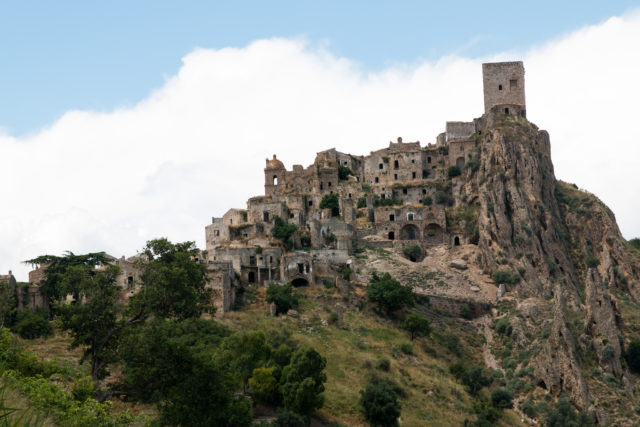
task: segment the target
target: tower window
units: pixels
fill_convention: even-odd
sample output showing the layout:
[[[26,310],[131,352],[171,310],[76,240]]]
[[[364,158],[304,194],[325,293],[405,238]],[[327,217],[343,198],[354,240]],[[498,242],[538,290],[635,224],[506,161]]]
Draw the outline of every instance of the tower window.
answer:
[[[379,169],[382,170],[383,168],[383,163],[380,163],[379,165]]]
[[[399,164],[398,160],[394,160],[394,169],[398,169],[399,168]]]
[[[396,174],[394,174],[394,180],[397,180],[398,179],[398,175]]]
[[[395,221],[395,216],[394,214],[390,214],[389,217],[389,221]]]
[[[427,157],[427,163],[429,163],[430,165],[431,161],[431,157]]]
[[[509,113],[509,108],[505,108],[504,112],[508,115]]]
[[[499,85],[498,88],[499,92],[500,91],[503,89],[502,85]]]
[[[374,178],[375,183],[379,183],[379,178],[377,177]]]
[[[412,172],[412,179],[416,179],[416,172]]]
[[[273,185],[277,185],[278,184],[278,180],[277,176],[273,176]]]
[[[408,190],[406,189],[408,188],[403,188],[403,194],[406,195]]]

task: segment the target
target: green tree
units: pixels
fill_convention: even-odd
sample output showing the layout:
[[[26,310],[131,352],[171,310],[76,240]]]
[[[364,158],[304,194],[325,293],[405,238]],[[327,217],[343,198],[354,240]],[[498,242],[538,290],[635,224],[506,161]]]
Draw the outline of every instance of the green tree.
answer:
[[[431,332],[431,328],[429,320],[422,315],[417,313],[410,313],[407,317],[402,327],[409,332],[411,340],[418,336],[428,336]]]
[[[460,176],[461,174],[461,169],[457,166],[450,166],[447,171],[448,177],[452,178],[453,177]]]
[[[462,383],[468,387],[469,392],[473,395],[477,395],[482,388],[488,386],[492,383],[492,378],[485,376],[483,371],[480,367],[476,367],[464,371],[461,376]]]
[[[587,427],[595,425],[593,418],[587,412],[576,412],[569,398],[563,395],[558,400],[554,406],[547,411],[545,422],[545,427]]]
[[[323,395],[326,378],[324,371],[326,364],[326,359],[311,347],[305,346],[301,346],[294,353],[291,359],[291,363],[283,369],[280,382],[284,405],[286,409],[306,416],[310,415],[316,410],[322,407],[324,402]]]
[[[496,408],[501,409],[513,409],[513,397],[512,393],[505,389],[496,389],[491,392],[491,397],[490,395],[492,405]]]
[[[273,221],[273,227],[271,228],[271,232],[272,236],[283,241],[284,245],[288,247],[292,246],[290,239],[293,234],[297,231],[297,226],[289,223],[285,220],[278,216],[274,216]]]
[[[383,381],[369,384],[364,391],[361,391],[361,397],[360,402],[364,412],[365,417],[372,427],[393,427],[398,425],[398,418],[401,413],[401,405],[398,400],[395,390],[387,383]]]
[[[406,306],[413,306],[414,302],[413,290],[408,286],[401,285],[398,281],[392,278],[388,272],[381,275],[374,271],[367,288],[367,294],[369,301],[376,303],[380,309],[389,314]]]
[[[339,216],[340,212],[339,211],[339,198],[338,194],[334,193],[332,194],[328,194],[323,197],[320,204],[320,209],[331,209],[331,216]]]
[[[17,312],[15,325],[11,329],[24,339],[32,339],[40,337],[47,337],[53,335],[53,328],[48,320],[48,314],[46,311],[36,312],[29,310],[21,310]]]
[[[354,175],[353,171],[348,167],[344,166],[339,166],[338,171],[339,180],[347,180],[349,175]]]
[[[293,286],[289,283],[282,285],[275,283],[269,283],[266,293],[266,301],[269,303],[276,303],[276,313],[287,313],[288,310],[297,306],[298,304],[298,298],[293,292]]]
[[[240,379],[243,391],[246,391],[246,386],[255,369],[262,366],[266,363],[270,356],[271,348],[266,342],[266,338],[264,332],[260,331],[247,331],[245,332],[238,332],[225,338],[216,352],[214,359],[218,365],[225,367],[236,375]]]
[[[275,376],[277,368],[278,367],[273,366],[269,367],[261,367],[254,369],[252,376],[248,381],[249,388],[251,395],[259,401],[270,404],[278,404],[280,400],[279,387],[279,383]]]

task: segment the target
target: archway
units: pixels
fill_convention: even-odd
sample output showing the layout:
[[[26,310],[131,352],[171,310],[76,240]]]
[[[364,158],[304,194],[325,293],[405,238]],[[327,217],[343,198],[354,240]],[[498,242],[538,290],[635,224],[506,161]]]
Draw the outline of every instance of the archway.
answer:
[[[273,185],[278,185],[278,178],[275,174],[273,177]]]
[[[304,286],[308,286],[309,284],[308,280],[304,278],[297,278],[291,281],[291,282],[293,286],[297,287]]]
[[[416,225],[410,224],[406,224],[400,231],[400,239],[403,240],[417,240],[419,237],[419,230]]]
[[[255,283],[255,273],[253,272],[249,272],[248,275],[248,282],[251,283]]]
[[[460,238],[457,236],[455,236],[454,241],[454,246],[459,246],[460,244]]]
[[[430,244],[443,244],[443,230],[439,225],[435,223],[431,223],[426,226],[425,231],[425,236],[424,240]]]

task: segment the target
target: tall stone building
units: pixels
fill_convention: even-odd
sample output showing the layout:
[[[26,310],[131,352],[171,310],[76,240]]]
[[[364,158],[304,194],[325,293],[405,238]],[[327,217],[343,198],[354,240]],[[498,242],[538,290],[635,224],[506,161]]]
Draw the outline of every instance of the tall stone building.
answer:
[[[486,63],[482,65],[485,114],[490,113],[492,109],[508,114],[520,114],[524,117],[526,114],[524,67],[522,61],[512,62]]]

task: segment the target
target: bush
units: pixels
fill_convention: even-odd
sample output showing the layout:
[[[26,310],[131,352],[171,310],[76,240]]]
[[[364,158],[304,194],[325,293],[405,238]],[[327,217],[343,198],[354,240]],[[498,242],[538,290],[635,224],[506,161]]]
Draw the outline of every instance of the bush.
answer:
[[[95,385],[90,377],[81,377],[83,378],[76,379],[73,383],[72,389],[72,393],[73,399],[77,401],[82,402],[92,397],[95,393]]]
[[[421,201],[423,205],[428,206],[432,205],[433,201],[432,197],[430,196],[425,196]]]
[[[297,226],[293,224],[290,224],[279,216],[274,216],[273,221],[274,224],[271,230],[272,236],[283,241],[287,245],[290,243],[289,240],[292,235],[297,231]]]
[[[422,315],[415,313],[410,313],[407,317],[402,327],[409,332],[411,340],[418,336],[428,336],[431,332],[430,321]]]
[[[465,167],[472,170],[474,172],[478,171],[480,166],[480,164],[479,160],[477,156],[473,156],[466,164]]]
[[[376,362],[376,363],[375,367],[380,370],[387,372],[390,370],[390,361],[389,359],[385,357],[380,357]]]
[[[278,417],[274,427],[306,427],[308,424],[306,418],[298,414],[284,410],[280,409],[278,411]]]
[[[574,426],[587,427],[594,426],[595,424],[592,417],[586,412],[577,413],[568,397],[564,396],[561,396],[553,407],[548,409],[545,420],[547,427],[561,427]]]
[[[624,358],[627,363],[629,367],[633,372],[640,373],[640,341],[635,340],[630,342],[626,349],[624,353]]]
[[[402,205],[401,201],[398,200],[394,198],[384,198],[384,199],[377,196],[374,199],[374,203],[375,207],[382,206],[387,206]]]
[[[361,397],[360,402],[364,412],[365,417],[370,423],[371,427],[391,427],[399,425],[397,420],[401,413],[401,405],[398,401],[395,389],[385,382],[378,382],[374,384],[369,384],[365,390],[361,392]]]
[[[339,166],[338,172],[339,180],[347,180],[349,175],[354,175],[353,171],[348,167],[344,166]]]
[[[414,302],[413,290],[408,286],[404,286],[399,282],[391,277],[389,273],[384,273],[381,277],[374,271],[367,290],[367,295],[370,302],[377,303],[379,308],[388,313],[398,310],[406,306],[413,306]]]
[[[455,201],[452,196],[442,191],[437,191],[434,195],[436,204],[441,204],[451,206],[455,203]]]
[[[450,166],[447,171],[448,177],[453,178],[461,175],[461,171],[459,167],[457,166]]]
[[[358,199],[357,204],[357,208],[366,208],[367,204],[366,201],[366,197],[362,197]]]
[[[520,406],[520,407],[523,413],[530,417],[535,417],[537,414],[537,406],[530,400],[525,400]]]
[[[612,345],[611,344],[607,344],[603,349],[602,354],[603,359],[606,360],[613,358],[615,351]]]
[[[285,285],[280,285],[276,283],[270,283],[266,292],[266,301],[269,303],[276,303],[276,314],[285,313],[290,309],[296,307],[298,304],[298,297],[293,292],[293,287],[289,282]]]
[[[467,386],[470,393],[474,396],[478,394],[483,387],[488,386],[492,383],[492,378],[485,376],[481,368],[477,367],[465,371],[462,375],[461,378],[463,385]]]
[[[470,320],[472,317],[472,312],[470,307],[469,304],[464,304],[461,308],[460,313],[461,317],[465,319]]]
[[[420,246],[416,244],[405,247],[403,250],[404,255],[409,259],[414,262],[418,260],[421,256],[422,254],[422,250]]]
[[[492,278],[496,284],[513,284],[517,283],[520,279],[519,273],[513,273],[509,270],[503,269],[501,270],[495,270],[492,274]]]
[[[400,345],[400,349],[402,352],[403,353],[407,355],[412,355],[413,353],[413,348],[411,344],[409,343],[403,343]]]
[[[496,389],[491,392],[491,402],[494,407],[500,409],[513,409],[513,395],[508,390],[504,389]]]
[[[320,204],[319,209],[331,209],[331,216],[339,216],[340,212],[339,211],[339,198],[338,194],[328,194],[323,197]]]
[[[278,380],[276,378],[274,374],[277,367],[274,366],[270,367],[262,367],[254,369],[252,376],[248,381],[251,394],[255,399],[263,403],[278,404],[280,400]]]
[[[600,262],[598,258],[593,255],[594,254],[589,253],[586,257],[586,263],[588,267],[593,268],[597,267],[598,266]]]
[[[630,240],[629,239],[628,243],[631,247],[639,251],[640,251],[640,238],[634,238]]]
[[[505,317],[498,320],[497,321],[494,328],[497,333],[501,335],[510,336],[512,332],[512,326],[510,323],[508,318]]]
[[[32,339],[42,337],[47,337],[53,335],[53,329],[45,314],[47,313],[37,313],[27,309],[19,311],[16,317],[16,323],[12,330],[25,339]]]

